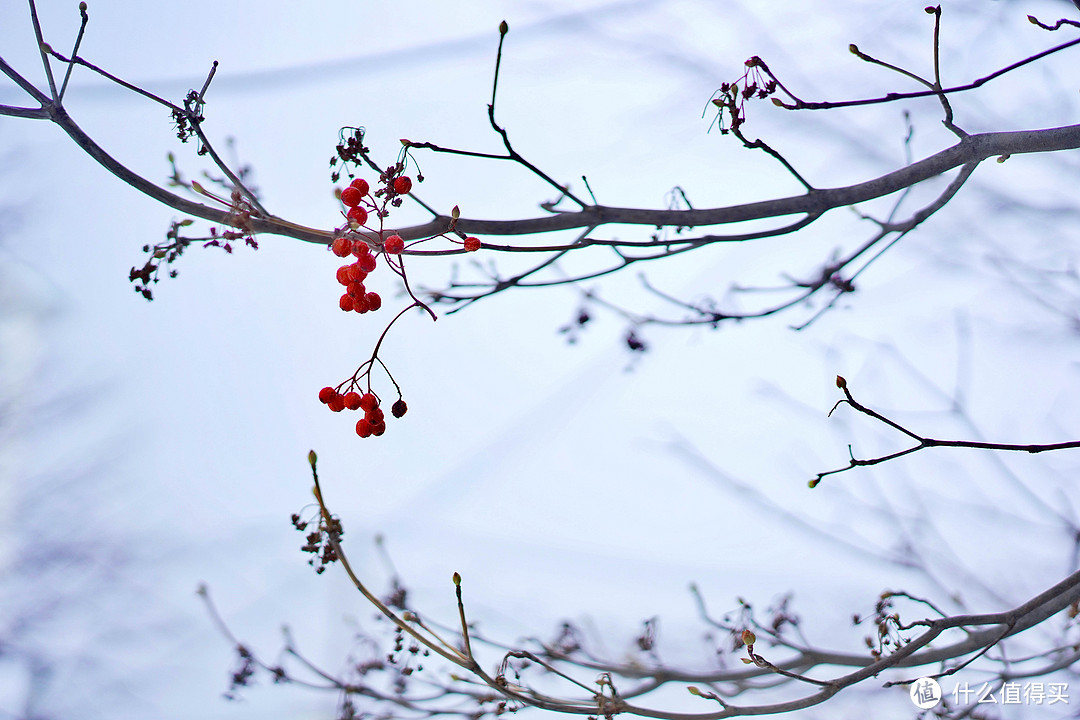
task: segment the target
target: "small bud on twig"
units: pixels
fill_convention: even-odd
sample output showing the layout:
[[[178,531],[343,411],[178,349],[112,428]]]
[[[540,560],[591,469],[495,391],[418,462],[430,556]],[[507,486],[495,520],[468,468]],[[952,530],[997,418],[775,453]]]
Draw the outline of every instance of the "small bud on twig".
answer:
[[[508,23],[504,20],[500,22],[499,29],[500,35],[504,35],[508,33]]]
[[[841,389],[847,389],[847,383],[846,379],[837,374],[835,382],[837,387]]]

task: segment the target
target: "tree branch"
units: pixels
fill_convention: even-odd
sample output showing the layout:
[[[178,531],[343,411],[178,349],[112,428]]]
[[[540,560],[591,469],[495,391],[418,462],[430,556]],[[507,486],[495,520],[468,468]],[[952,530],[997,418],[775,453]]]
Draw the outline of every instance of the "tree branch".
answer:
[[[810,487],[816,487],[824,477],[841,473],[855,468],[875,465],[902,457],[931,447],[945,447],[1024,452],[1032,454],[1051,451],[1080,448],[1080,441],[1072,441],[1044,444],[1031,444],[1001,443],[967,440],[946,440],[922,436],[855,400],[852,395],[844,378],[837,376],[837,386],[845,393],[845,398],[837,402],[829,413],[830,417],[840,404],[846,404],[854,409],[883,423],[914,440],[916,444],[903,450],[867,459],[857,459],[852,455],[847,466],[833,470],[818,473],[814,479],[810,481]]]

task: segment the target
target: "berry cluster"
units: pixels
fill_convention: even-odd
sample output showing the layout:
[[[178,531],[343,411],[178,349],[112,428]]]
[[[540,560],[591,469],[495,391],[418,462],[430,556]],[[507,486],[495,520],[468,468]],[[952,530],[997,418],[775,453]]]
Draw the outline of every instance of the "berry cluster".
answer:
[[[354,257],[354,262],[338,267],[335,278],[346,290],[339,300],[340,310],[362,314],[379,310],[383,300],[378,293],[367,290],[364,283],[378,265],[371,241],[359,233],[362,229],[379,238],[383,238],[382,221],[388,214],[387,205],[400,203],[400,196],[411,192],[412,179],[391,171],[380,176],[381,189],[372,192],[370,184],[362,178],[356,178],[338,195],[343,205],[347,224],[331,245],[331,250],[338,258]],[[375,362],[381,362],[377,352],[362,366],[347,383],[347,392],[340,392],[341,388],[323,387],[318,397],[331,411],[362,410],[365,416],[356,423],[355,431],[359,437],[381,436],[386,430],[385,416],[378,397],[369,390],[360,393],[360,381],[370,374]],[[396,233],[382,239],[381,248],[388,258],[403,253],[405,241]],[[390,413],[397,418],[402,417],[408,409],[400,397],[392,406]],[[367,227],[368,218],[373,215],[379,219],[379,229]],[[403,267],[388,260],[387,264],[398,274],[403,276]]]
[[[364,417],[356,423],[356,434],[363,438],[371,436],[381,436],[386,430],[385,416],[378,397],[369,391],[361,394],[355,390],[351,390],[343,394],[336,389],[328,386],[319,391],[319,400],[328,406],[331,411],[340,412],[346,409],[364,411]],[[400,398],[391,406],[391,414],[396,418],[402,417],[407,411],[407,404]]]
[[[336,279],[347,291],[339,298],[339,306],[342,311],[353,311],[361,314],[379,309],[383,303],[379,293],[367,291],[364,282],[369,274],[376,269],[377,262],[368,245],[362,240],[351,241],[343,237],[339,237],[334,241],[332,248],[335,255],[342,257],[353,255],[357,259],[352,263],[339,267],[336,273]]]
[[[403,139],[404,150],[396,163],[382,170],[374,185],[363,178],[352,179],[349,185],[337,192],[346,224],[337,230],[330,247],[335,256],[353,260],[337,269],[336,280],[345,290],[338,303],[342,311],[362,314],[379,310],[384,302],[379,294],[369,290],[365,283],[379,265],[384,265],[400,278],[412,302],[391,319],[376,343],[373,353],[348,380],[335,387],[324,387],[318,397],[331,411],[362,410],[365,416],[357,421],[355,429],[359,437],[381,436],[386,430],[385,416],[378,397],[372,390],[372,372],[378,364],[397,390],[398,399],[389,412],[398,419],[407,412],[400,388],[379,355],[379,350],[391,327],[412,308],[425,311],[434,321],[435,313],[412,291],[406,271],[407,245],[403,236],[386,229],[386,220],[392,208],[400,207],[404,197],[412,192],[414,179],[405,174],[411,143]],[[367,157],[367,149],[363,144],[363,130],[354,128],[352,134],[337,146],[337,155],[330,160],[331,168],[341,160],[346,167],[374,166]],[[481,241],[455,229],[461,211],[455,206],[446,231],[412,241],[411,245],[441,238],[460,245],[465,252],[476,252],[482,248]],[[336,170],[330,175],[336,183],[342,174]],[[417,171],[416,182],[423,182],[423,175]]]

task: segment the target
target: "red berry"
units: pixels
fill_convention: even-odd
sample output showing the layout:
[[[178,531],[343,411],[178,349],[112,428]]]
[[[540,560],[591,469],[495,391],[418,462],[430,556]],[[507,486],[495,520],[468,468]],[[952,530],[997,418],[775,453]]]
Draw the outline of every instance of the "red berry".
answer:
[[[351,280],[349,273],[351,265],[347,265],[338,268],[336,272],[336,278],[339,283],[346,286]]]
[[[361,202],[364,194],[360,192],[357,188],[350,186],[342,190],[340,198],[343,204],[349,207],[355,207]]]
[[[351,252],[352,246],[352,242],[346,238],[342,237],[337,237],[332,244],[332,252],[339,257],[345,257]]]
[[[407,413],[407,404],[402,399],[398,399],[393,405],[391,409],[392,415],[396,418],[400,418]]]
[[[370,249],[366,242],[362,240],[357,240],[353,242],[351,251],[354,256],[358,258],[362,257],[367,254],[370,254]]]
[[[356,434],[362,438],[367,438],[373,434],[373,426],[365,419],[360,419],[356,425]]]
[[[351,207],[347,214],[347,218],[359,225],[363,225],[367,222],[368,214],[366,210],[360,207]]]
[[[398,235],[391,235],[384,241],[384,248],[387,253],[392,254],[398,254],[402,252],[404,248],[404,240]]]
[[[363,282],[366,278],[368,273],[363,270],[358,263],[354,263],[351,265],[347,266],[347,277],[349,282]],[[347,282],[342,284],[348,284]]]
[[[361,178],[356,178],[350,183],[350,187],[354,188],[360,192],[362,196],[366,196],[369,192],[370,188],[368,182]]]
[[[368,312],[370,309],[365,296],[359,296],[353,299],[353,310],[362,314]]]
[[[339,305],[340,309],[347,312],[353,310],[355,305],[355,301],[353,297],[347,293],[341,296],[339,300]]]
[[[399,194],[407,194],[411,191],[412,185],[411,179],[407,176],[400,176],[393,181],[394,191]]]
[[[365,287],[360,283],[355,283],[351,282],[347,287],[347,294],[355,298],[359,298],[364,296],[366,292]]]
[[[377,436],[383,435],[386,429],[386,425],[385,422],[381,422],[372,426],[372,435]]]
[[[342,395],[335,393],[334,397],[330,399],[330,400],[327,404],[330,410],[334,412],[341,412],[345,407],[344,399]]]
[[[478,238],[474,237],[467,237],[464,241],[464,249],[468,252],[475,252],[481,248],[481,242]]]
[[[344,401],[345,407],[351,410],[357,410],[360,406],[361,395],[354,391],[349,391],[344,397]]]
[[[376,407],[365,412],[365,417],[372,425],[376,425],[385,421],[383,412],[380,408]]]
[[[361,397],[360,406],[366,413],[378,407],[378,400],[374,394],[370,393],[366,393]]]
[[[377,265],[375,257],[369,254],[359,257],[357,263],[362,270],[369,273],[374,271]]]
[[[376,292],[368,292],[365,297],[365,301],[371,311],[377,311],[381,306],[381,298]]]
[[[318,396],[320,401],[324,404],[328,403],[332,399],[336,393],[332,387],[327,386],[321,389]]]

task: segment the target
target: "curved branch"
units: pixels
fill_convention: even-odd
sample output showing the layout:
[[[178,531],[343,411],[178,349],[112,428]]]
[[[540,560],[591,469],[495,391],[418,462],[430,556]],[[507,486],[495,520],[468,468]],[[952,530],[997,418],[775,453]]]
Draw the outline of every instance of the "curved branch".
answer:
[[[1080,148],[1080,124],[1054,128],[1006,132],[991,132],[964,137],[955,145],[905,167],[866,182],[842,187],[812,190],[797,196],[709,209],[650,209],[592,205],[543,217],[501,221],[461,218],[455,222],[458,231],[476,235],[511,236],[544,233],[614,224],[671,227],[699,227],[721,225],[796,214],[817,215],[833,209],[883,197],[963,165],[975,164],[994,156],[1056,151]],[[0,69],[43,105],[40,111],[23,108],[4,108],[9,115],[52,119],[85,152],[114,175],[146,195],[185,214],[228,225],[229,212],[197,203],[162,189],[119,163],[80,129],[63,107],[53,103],[0,58]],[[336,232],[301,226],[269,214],[251,217],[252,232],[277,235],[325,245],[333,241]],[[406,240],[428,238],[445,232],[452,218],[440,215],[429,222],[395,230]],[[530,248],[484,243],[487,251],[522,252]],[[408,250],[408,254],[425,255],[460,254],[461,249],[432,251]]]
[[[1080,124],[1045,129],[984,133],[967,136],[954,145],[922,160],[872,180],[848,186],[815,190],[797,196],[717,208],[665,210],[618,207],[595,205],[550,216],[519,220],[493,221],[459,218],[456,226],[460,231],[480,235],[507,236],[543,233],[610,224],[696,227],[727,224],[794,214],[814,214],[883,197],[963,165],[978,164],[989,157],[1080,149]],[[444,231],[451,217],[440,217],[425,224],[398,229],[397,233],[407,239],[426,237]],[[512,251],[517,248],[485,244],[487,249]]]

